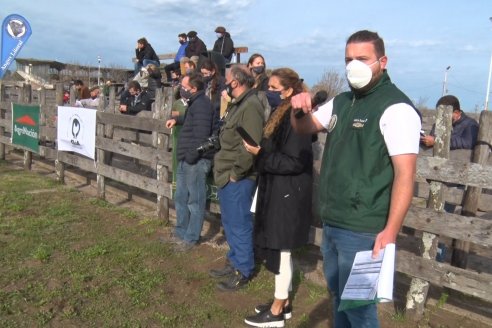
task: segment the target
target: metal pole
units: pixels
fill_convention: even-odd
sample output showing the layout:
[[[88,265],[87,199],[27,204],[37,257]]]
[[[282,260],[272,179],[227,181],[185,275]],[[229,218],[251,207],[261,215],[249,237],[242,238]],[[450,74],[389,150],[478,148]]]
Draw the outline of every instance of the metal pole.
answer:
[[[488,110],[488,106],[490,90],[491,79],[492,71],[492,55],[491,53],[491,58],[489,68],[488,82],[487,85],[486,97],[485,101],[484,110]],[[492,23],[492,17],[489,17],[489,19]]]
[[[98,83],[97,81],[98,87],[100,84],[100,76],[101,62],[101,58],[102,57],[98,56],[98,81],[97,79]]]
[[[445,72],[443,86],[442,96],[446,95],[448,90],[447,89],[447,76],[448,72],[451,67],[452,66],[448,66],[445,70]]]
[[[492,53],[491,56],[489,68],[488,80],[487,87],[485,102],[484,110],[488,110],[489,97],[490,91],[491,78],[492,72]]]

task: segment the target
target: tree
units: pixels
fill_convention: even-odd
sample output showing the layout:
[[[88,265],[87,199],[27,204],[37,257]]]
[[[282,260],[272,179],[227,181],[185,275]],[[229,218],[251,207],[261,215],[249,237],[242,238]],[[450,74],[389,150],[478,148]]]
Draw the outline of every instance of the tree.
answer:
[[[348,89],[346,79],[344,76],[342,76],[337,72],[333,70],[325,70],[320,80],[311,87],[312,95],[321,90],[325,90],[328,95],[328,100],[331,99],[340,93]]]

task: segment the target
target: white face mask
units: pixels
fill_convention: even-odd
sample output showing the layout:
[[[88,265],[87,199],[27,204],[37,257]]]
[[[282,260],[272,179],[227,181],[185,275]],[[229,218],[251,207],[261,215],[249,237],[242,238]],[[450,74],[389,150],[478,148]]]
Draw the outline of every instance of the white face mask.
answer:
[[[216,33],[217,37],[217,38],[221,38],[222,36],[222,34],[220,33]]]
[[[355,89],[360,89],[368,85],[372,78],[372,71],[370,67],[380,60],[377,60],[373,63],[369,65],[366,64],[361,61],[357,60],[352,60],[346,67],[346,76],[350,85]]]

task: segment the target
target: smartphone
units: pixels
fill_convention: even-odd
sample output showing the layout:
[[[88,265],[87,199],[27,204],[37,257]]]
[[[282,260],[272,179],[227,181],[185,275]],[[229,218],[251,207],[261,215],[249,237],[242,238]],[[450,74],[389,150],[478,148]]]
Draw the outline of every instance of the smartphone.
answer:
[[[236,130],[242,138],[247,143],[252,146],[257,147],[258,147],[258,145],[255,141],[246,131],[243,127],[239,126],[235,128],[237,129]]]

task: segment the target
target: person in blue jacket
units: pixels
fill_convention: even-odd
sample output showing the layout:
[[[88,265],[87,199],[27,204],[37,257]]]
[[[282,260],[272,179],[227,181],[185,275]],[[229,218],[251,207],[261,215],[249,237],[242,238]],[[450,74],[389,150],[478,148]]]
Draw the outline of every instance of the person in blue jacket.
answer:
[[[450,144],[450,150],[461,149],[473,149],[477,141],[479,126],[477,122],[472,118],[468,116],[461,110],[458,98],[452,95],[447,95],[440,98],[436,104],[436,108],[440,105],[451,106],[453,107],[452,120],[452,130]],[[433,147],[435,140],[435,124],[434,124],[429,135],[421,136],[421,142],[428,147]]]
[[[166,65],[164,68],[168,82],[172,82],[171,72],[174,71],[179,71],[180,69],[180,62],[183,57],[185,57],[185,52],[186,48],[188,45],[187,37],[186,33],[180,33],[178,36],[178,40],[180,44],[173,63]]]

